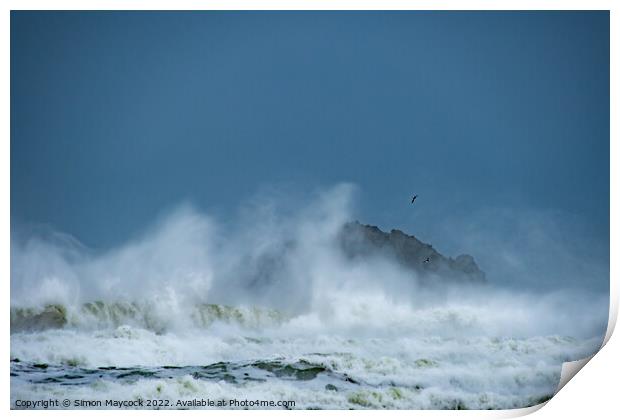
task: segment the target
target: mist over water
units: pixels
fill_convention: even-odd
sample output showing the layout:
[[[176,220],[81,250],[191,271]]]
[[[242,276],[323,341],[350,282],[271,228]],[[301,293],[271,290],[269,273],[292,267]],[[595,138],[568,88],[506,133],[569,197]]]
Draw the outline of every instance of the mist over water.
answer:
[[[282,388],[279,395],[297,396],[304,407],[341,408],[347,407],[450,408],[461,403],[468,408],[507,408],[531,404],[554,393],[562,362],[584,357],[598,350],[607,325],[609,295],[577,284],[588,285],[588,278],[578,279],[566,276],[588,276],[588,271],[568,272],[559,265],[580,257],[550,253],[545,270],[528,270],[516,248],[481,247],[458,250],[472,255],[485,271],[484,260],[505,266],[490,273],[510,272],[509,256],[520,264],[513,270],[523,277],[560,272],[566,279],[545,290],[534,286],[549,279],[511,277],[510,281],[487,275],[487,284],[425,283],[386,255],[365,259],[347,259],[336,241],[343,224],[355,219],[355,185],[340,184],[292,205],[283,197],[262,199],[243,208],[233,222],[221,221],[186,204],[171,211],[140,236],[106,252],[91,251],[67,234],[50,231],[29,233],[17,228],[11,237],[11,319],[22,319],[22,328],[11,332],[11,357],[20,360],[12,386],[12,397],[42,392],[22,377],[23,363],[39,363],[83,369],[136,366],[152,369],[164,366],[203,366],[227,362],[226,373],[237,379],[226,381],[216,375],[210,382],[193,376],[154,376],[173,397],[187,380],[198,394],[209,391],[226,396],[241,393],[264,396],[269,386]],[[108,378],[107,395],[124,393],[126,386],[150,396],[157,386],[144,379],[126,382]],[[291,382],[279,370],[277,363],[292,363],[297,371],[319,372],[311,378],[295,373]],[[82,393],[95,382],[87,381],[61,389],[48,384],[45,392]],[[241,375],[253,378],[258,372],[273,374],[262,388],[259,381],[247,386]],[[593,267],[592,275],[601,276],[606,267]],[[480,233],[469,229],[473,239],[480,243]],[[65,319],[60,325],[54,324],[56,316]],[[256,362],[276,363],[266,368]],[[343,391],[334,394],[328,384]]]

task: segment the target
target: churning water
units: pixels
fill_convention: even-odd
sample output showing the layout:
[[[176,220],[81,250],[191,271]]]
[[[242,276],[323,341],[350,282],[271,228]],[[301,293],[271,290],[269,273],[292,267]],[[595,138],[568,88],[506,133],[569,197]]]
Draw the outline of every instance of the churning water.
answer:
[[[324,195],[312,206],[290,217],[257,216],[262,223],[241,223],[237,230],[225,234],[211,219],[187,208],[175,213],[142,238],[104,254],[91,253],[66,236],[11,238],[11,402],[13,408],[26,408],[24,401],[69,399],[73,408],[80,402],[131,401],[156,401],[165,408],[211,407],[228,408],[230,401],[286,402],[274,408],[504,409],[531,406],[552,397],[558,385],[562,363],[586,357],[599,349],[607,321],[607,297],[564,291],[549,293],[500,288],[490,278],[487,284],[423,283],[389,258],[346,259],[333,243],[341,224],[349,220],[347,190],[343,186]],[[260,408],[266,406],[241,404],[231,408]]]

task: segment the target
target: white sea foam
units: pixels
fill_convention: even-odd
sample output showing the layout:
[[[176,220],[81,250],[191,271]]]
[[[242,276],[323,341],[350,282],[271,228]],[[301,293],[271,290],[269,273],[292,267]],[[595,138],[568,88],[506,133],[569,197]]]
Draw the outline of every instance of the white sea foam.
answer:
[[[14,351],[26,357],[38,358],[44,357],[51,362],[64,362],[67,358],[84,357],[79,363],[107,366],[113,364],[142,365],[146,359],[158,365],[176,364],[189,365],[234,359],[250,361],[270,359],[279,357],[292,362],[302,360],[328,368],[330,372],[345,374],[357,382],[354,386],[325,375],[311,381],[296,381],[274,377],[265,382],[232,384],[222,380],[206,381],[190,377],[149,379],[127,382],[102,379],[83,386],[66,386],[33,384],[14,378],[11,394],[13,399],[26,399],[36,395],[91,399],[126,398],[167,398],[172,400],[197,398],[294,400],[299,408],[364,408],[455,408],[458,403],[464,408],[507,408],[528,405],[552,394],[559,380],[559,366],[563,361],[587,355],[597,343],[561,337],[541,337],[521,340],[480,338],[476,339],[405,338],[399,339],[350,339],[326,336],[309,339],[265,339],[196,337],[160,336],[144,331],[133,331],[121,328],[109,337],[65,333],[37,338],[46,342],[47,355],[28,353],[33,344],[25,339]],[[62,342],[69,339],[75,344],[70,351]],[[335,384],[336,392],[326,389],[326,384]]]

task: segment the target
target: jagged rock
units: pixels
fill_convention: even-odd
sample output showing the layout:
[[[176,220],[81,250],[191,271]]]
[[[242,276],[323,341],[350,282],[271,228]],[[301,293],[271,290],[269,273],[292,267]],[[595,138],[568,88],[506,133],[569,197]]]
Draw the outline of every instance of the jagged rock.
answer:
[[[377,226],[363,225],[356,221],[344,224],[339,236],[340,244],[345,254],[350,258],[366,258],[376,256],[384,256],[393,259],[403,266],[415,272],[423,280],[430,277],[440,277],[446,280],[450,280],[482,283],[486,281],[485,274],[478,266],[471,255],[460,255],[455,259],[443,256],[430,245],[422,242],[412,235],[408,235],[398,229],[392,229],[389,233],[381,231]]]

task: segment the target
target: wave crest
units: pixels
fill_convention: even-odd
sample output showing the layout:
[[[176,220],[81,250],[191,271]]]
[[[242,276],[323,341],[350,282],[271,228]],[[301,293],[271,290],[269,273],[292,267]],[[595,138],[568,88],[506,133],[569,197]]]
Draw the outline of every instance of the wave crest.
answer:
[[[27,332],[66,328],[91,329],[117,328],[126,325],[142,328],[158,333],[162,333],[168,330],[178,320],[173,318],[167,318],[156,309],[152,302],[111,302],[96,301],[83,304],[75,308],[57,304],[51,304],[37,308],[12,307],[10,315],[11,321],[11,333]],[[208,303],[194,305],[188,312],[187,321],[195,328],[209,328],[213,323],[219,322],[253,328],[279,325],[288,318],[283,313],[273,309],[254,307],[232,306]]]

